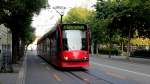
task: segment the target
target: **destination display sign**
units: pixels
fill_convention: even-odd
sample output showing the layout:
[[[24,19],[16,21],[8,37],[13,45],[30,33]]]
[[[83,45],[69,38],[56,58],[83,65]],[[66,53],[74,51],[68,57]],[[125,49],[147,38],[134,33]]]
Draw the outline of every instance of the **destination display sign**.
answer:
[[[77,26],[65,25],[67,26],[63,26],[63,30],[85,30],[85,27],[83,26]]]

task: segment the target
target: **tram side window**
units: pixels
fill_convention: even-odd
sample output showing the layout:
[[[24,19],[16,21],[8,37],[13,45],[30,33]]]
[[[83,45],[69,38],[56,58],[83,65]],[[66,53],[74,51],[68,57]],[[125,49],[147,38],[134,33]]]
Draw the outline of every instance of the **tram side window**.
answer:
[[[57,37],[53,36],[53,53],[54,57],[57,51],[57,47],[56,38]]]
[[[40,55],[41,55],[42,49],[41,42],[39,45],[39,49],[38,47],[39,51]]]
[[[52,44],[51,48],[52,46],[51,50],[52,48],[51,52],[53,57],[54,55],[54,39],[52,38],[51,40]]]
[[[43,41],[43,52],[45,52],[45,43]]]
[[[46,55],[48,55],[48,50],[49,52],[48,45],[48,38],[46,38],[45,42],[46,40]]]
[[[57,41],[56,45],[57,51],[60,51],[61,50],[60,45],[60,41],[59,34],[60,33],[56,32],[56,43]]]
[[[50,56],[50,52],[49,54],[50,50],[50,40],[51,39],[47,38],[47,55]]]
[[[50,48],[51,46],[50,53],[51,51],[51,56],[55,56],[56,48],[56,39],[53,33],[51,36],[50,43],[51,41],[50,45],[51,44]]]
[[[42,43],[43,47],[42,46],[43,53],[45,51],[45,47],[44,42]]]
[[[54,49],[54,53],[56,53],[57,49],[57,45],[56,36],[56,32],[54,32],[53,35],[53,43],[54,47],[53,45]]]
[[[52,40],[50,36],[50,56],[52,56]]]
[[[45,50],[45,46],[43,41],[42,45],[43,43],[43,53]]]
[[[45,40],[45,53],[47,53],[47,40]]]

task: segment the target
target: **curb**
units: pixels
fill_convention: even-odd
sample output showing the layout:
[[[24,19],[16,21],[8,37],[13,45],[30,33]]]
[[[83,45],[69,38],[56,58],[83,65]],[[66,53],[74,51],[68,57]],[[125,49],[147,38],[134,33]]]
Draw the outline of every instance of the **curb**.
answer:
[[[25,54],[23,63],[18,75],[18,79],[16,83],[17,84],[25,84],[26,73],[27,61],[27,54]]]
[[[125,56],[112,56],[111,59],[108,58],[108,55],[104,55],[100,54],[96,56],[95,53],[94,55],[90,55],[93,56],[103,58],[104,58],[111,60],[120,60],[126,62],[136,63],[141,64],[150,64],[150,59],[138,58],[136,58],[130,57],[128,61]]]

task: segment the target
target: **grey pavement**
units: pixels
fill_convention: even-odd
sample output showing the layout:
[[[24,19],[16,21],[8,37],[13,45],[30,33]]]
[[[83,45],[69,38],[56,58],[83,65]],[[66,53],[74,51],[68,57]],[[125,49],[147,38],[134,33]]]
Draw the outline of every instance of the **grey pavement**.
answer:
[[[93,56],[91,56],[91,60],[94,61],[96,61],[105,65],[108,65],[118,67],[124,69],[135,71],[141,72],[146,74],[150,74],[150,70],[149,72],[150,68],[150,59],[136,58],[130,58],[130,60],[128,60],[123,56],[113,56],[110,58],[108,58],[108,55],[97,55],[99,56],[95,55]]]
[[[129,57],[129,60],[126,59],[126,56],[118,56],[112,55],[110,59],[108,55],[97,54],[99,55],[94,54],[96,55],[92,54],[94,55],[90,55],[95,57],[98,58],[102,58],[108,60],[120,61],[124,62],[128,62],[132,63],[141,64],[150,65],[150,59],[142,58]]]
[[[17,64],[13,64],[12,66],[13,68],[13,72],[11,73],[0,73],[0,84],[16,84],[18,80],[19,75],[21,67],[22,67],[22,63],[23,59],[19,61],[18,62]]]
[[[0,84],[16,84],[18,74],[16,73],[0,73]]]
[[[14,72],[12,73],[0,73],[0,84],[16,84],[16,83],[18,79],[18,75],[21,65],[20,64],[17,64],[13,65]]]
[[[132,81],[134,83],[127,83],[130,84],[150,84],[150,70],[149,72],[150,68],[149,61],[148,59],[135,58],[131,58],[130,61],[126,60],[125,57],[117,56],[112,56],[112,58],[108,58],[108,55],[92,55],[90,60],[92,68],[93,66],[98,67],[100,68],[94,68],[99,70],[94,70],[96,71],[100,70],[107,73],[108,74],[109,74],[122,79],[127,79]],[[107,79],[109,78],[108,76]],[[122,84],[121,82],[120,84]]]

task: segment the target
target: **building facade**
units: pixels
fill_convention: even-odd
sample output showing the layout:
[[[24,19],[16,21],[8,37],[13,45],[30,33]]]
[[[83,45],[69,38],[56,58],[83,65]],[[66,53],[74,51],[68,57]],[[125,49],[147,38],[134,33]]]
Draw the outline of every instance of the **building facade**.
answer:
[[[0,26],[0,64],[1,64],[5,61],[9,62],[8,61],[8,58],[11,59],[12,51],[12,35],[10,31],[10,29],[6,28],[2,23]]]

